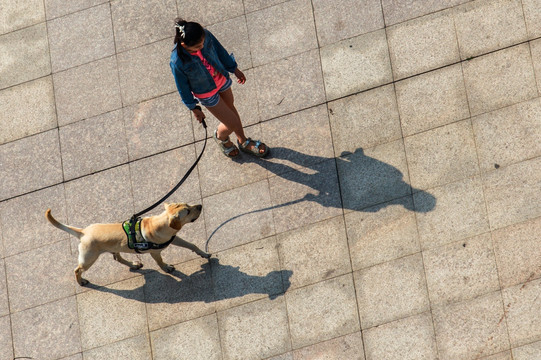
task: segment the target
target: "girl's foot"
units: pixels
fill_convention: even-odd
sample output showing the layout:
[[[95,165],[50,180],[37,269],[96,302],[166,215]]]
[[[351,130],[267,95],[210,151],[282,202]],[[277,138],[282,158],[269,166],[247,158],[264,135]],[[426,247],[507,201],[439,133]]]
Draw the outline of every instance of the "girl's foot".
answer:
[[[229,136],[226,140],[222,140],[218,138],[217,134],[217,130],[215,130],[213,136],[214,139],[220,147],[222,151],[227,157],[231,158],[236,157],[239,153],[238,148],[230,141]]]
[[[259,140],[255,141],[250,138],[247,138],[245,142],[242,143],[242,145],[239,141],[238,143],[240,150],[246,153],[262,158],[267,156],[269,152],[269,148],[265,144],[260,141]]]

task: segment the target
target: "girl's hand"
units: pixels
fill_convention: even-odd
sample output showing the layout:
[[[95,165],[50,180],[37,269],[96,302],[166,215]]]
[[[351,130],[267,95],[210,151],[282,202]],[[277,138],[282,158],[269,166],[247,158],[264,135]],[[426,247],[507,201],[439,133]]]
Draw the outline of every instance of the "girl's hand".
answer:
[[[242,71],[241,71],[237,68],[234,73],[238,80],[236,81],[240,84],[244,84],[246,82],[246,78]]]
[[[199,123],[202,123],[202,120],[206,117],[202,110],[196,108],[192,110],[192,111],[195,117]]]

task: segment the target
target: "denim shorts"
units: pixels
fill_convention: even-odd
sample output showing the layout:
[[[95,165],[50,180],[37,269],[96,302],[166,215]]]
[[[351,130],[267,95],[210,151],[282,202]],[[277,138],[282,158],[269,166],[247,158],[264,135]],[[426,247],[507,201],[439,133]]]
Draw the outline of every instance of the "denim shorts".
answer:
[[[232,82],[231,78],[228,78],[226,82],[220,89],[217,93],[212,96],[208,98],[198,99],[200,103],[206,107],[212,107],[218,104],[220,97],[219,93],[223,92],[227,90],[231,87],[232,83]]]

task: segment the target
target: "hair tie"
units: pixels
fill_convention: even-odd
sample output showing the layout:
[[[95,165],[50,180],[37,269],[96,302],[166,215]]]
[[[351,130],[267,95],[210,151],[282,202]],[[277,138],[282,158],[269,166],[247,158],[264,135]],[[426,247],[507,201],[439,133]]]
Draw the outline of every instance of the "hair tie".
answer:
[[[184,25],[175,24],[175,28],[177,28],[178,29],[180,34],[182,38],[185,38],[185,34]]]

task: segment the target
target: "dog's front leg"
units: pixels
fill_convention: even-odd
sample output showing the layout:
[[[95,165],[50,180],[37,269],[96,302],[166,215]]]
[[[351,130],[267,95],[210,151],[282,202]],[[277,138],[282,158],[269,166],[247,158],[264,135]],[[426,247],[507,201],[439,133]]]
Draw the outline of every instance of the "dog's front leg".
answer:
[[[205,252],[200,249],[195,245],[189,242],[188,242],[177,236],[176,236],[172,244],[178,246],[186,248],[191,250],[197,254],[198,255],[204,258],[210,258],[211,254]]]
[[[170,273],[175,270],[174,266],[164,263],[163,258],[162,260],[161,253],[159,252],[151,252],[151,255],[152,257],[160,267],[161,269],[167,273]]]

